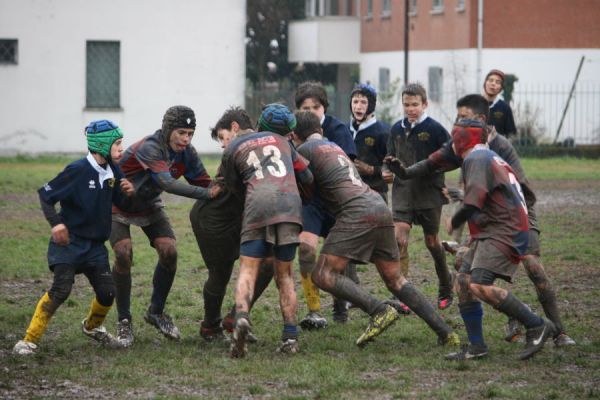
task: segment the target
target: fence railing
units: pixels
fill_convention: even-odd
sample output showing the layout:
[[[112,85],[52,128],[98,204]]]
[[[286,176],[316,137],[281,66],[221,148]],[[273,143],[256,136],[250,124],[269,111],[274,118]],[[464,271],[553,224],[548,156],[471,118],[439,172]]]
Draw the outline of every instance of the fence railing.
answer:
[[[595,84],[582,82],[577,84],[568,108],[565,112],[571,85],[543,84],[516,84],[511,103],[517,126],[518,136],[515,140],[518,145],[522,147],[556,143],[569,147],[575,147],[583,145],[600,145],[600,84]],[[261,105],[280,101],[294,109],[294,90],[288,88],[282,89],[274,88],[260,90],[252,89],[246,91],[246,108],[253,117],[259,116],[261,109]],[[456,100],[468,93],[458,93],[454,90],[446,89],[441,94],[438,101],[429,101],[427,113],[450,130],[455,119],[456,111]],[[329,87],[328,94],[330,105],[328,112],[345,122],[350,118],[349,93],[338,92]],[[392,104],[384,104],[378,100],[377,110],[381,111],[384,107],[388,110],[386,114],[392,123],[401,118],[402,108],[398,95]],[[564,120],[560,133],[556,134],[564,112]]]

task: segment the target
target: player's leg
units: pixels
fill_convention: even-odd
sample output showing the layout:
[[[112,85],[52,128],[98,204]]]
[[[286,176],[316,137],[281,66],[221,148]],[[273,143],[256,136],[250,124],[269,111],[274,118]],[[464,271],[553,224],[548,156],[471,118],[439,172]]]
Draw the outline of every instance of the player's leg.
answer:
[[[292,269],[292,265],[297,245],[296,243],[279,246],[274,246],[275,260],[274,265],[275,279],[279,292],[280,306],[284,324],[282,334],[281,345],[277,348],[278,352],[289,353],[295,353],[299,352],[297,322],[296,318],[297,306],[297,299]]]
[[[132,244],[130,236],[130,225],[119,222],[113,219],[111,229],[110,241],[115,257],[112,271],[112,275],[115,286],[115,296],[118,316],[117,331],[117,337],[122,346],[126,347],[131,345],[134,340],[132,317],[130,309],[132,280],[131,277],[131,268],[133,260],[133,255]]]
[[[299,234],[300,243],[298,247],[298,260],[300,267],[301,281],[304,295],[308,310],[307,314],[300,322],[301,327],[305,329],[319,329],[327,326],[327,321],[321,314],[321,309],[319,289],[314,283],[312,277],[312,273],[315,268],[317,257],[316,257],[319,238],[318,234],[313,232],[308,231],[305,224],[305,230]],[[303,220],[307,221],[306,213],[303,208]],[[317,225],[314,220],[311,225]],[[320,227],[312,230],[320,230]]]
[[[74,282],[75,270],[75,266],[70,264],[58,264],[50,267],[54,273],[52,286],[49,291],[44,294],[38,302],[24,338],[15,345],[13,350],[16,354],[25,355],[35,352],[40,341],[52,317],[57,309],[69,296]]]
[[[91,303],[90,308],[86,317],[82,323],[82,330],[85,335],[105,345],[116,347],[122,346],[118,339],[109,334],[103,324],[104,321],[113,304],[116,290],[107,259],[105,263],[97,264],[87,264],[82,271],[87,278],[94,290],[95,296]]]
[[[418,216],[419,222],[423,228],[425,244],[433,259],[436,273],[439,284],[437,304],[438,308],[442,310],[447,308],[451,305],[453,300],[452,291],[452,277],[447,264],[445,251],[441,243],[439,235],[439,230],[442,211],[442,206],[435,208],[421,211]]]

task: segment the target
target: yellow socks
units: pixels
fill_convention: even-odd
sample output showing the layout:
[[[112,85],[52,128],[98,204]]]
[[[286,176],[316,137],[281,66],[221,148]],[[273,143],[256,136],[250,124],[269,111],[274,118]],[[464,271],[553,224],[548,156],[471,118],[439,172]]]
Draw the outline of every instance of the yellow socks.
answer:
[[[400,266],[402,274],[406,279],[408,277],[409,263],[409,259],[408,255],[406,256],[402,256],[401,254],[400,259]]]
[[[92,301],[85,323],[85,330],[91,330],[101,326],[103,322],[111,307],[112,306],[103,306],[94,298]]]
[[[31,320],[24,339],[26,342],[38,343],[43,335],[54,312],[54,307],[47,291],[39,301],[37,305],[33,316]]]
[[[306,277],[301,275],[301,281],[305,298],[309,311],[314,312],[320,312],[320,299],[319,290],[313,283],[310,274]]]

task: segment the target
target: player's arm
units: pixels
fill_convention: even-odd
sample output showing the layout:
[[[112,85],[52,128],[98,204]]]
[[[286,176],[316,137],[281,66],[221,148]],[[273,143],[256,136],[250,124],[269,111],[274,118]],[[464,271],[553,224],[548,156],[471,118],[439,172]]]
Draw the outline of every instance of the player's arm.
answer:
[[[299,192],[303,201],[308,202],[313,197],[315,190],[314,177],[309,167],[309,161],[298,152],[296,151],[291,142],[290,143],[293,166]]]

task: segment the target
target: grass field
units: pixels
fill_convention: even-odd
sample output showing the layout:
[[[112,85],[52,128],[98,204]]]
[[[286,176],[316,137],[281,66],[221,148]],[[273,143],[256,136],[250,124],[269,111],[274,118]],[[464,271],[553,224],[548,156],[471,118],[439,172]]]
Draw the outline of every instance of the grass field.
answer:
[[[398,398],[441,399],[555,399],[600,398],[600,180],[600,161],[569,159],[526,159],[522,161],[538,195],[538,216],[542,230],[542,260],[557,292],[558,302],[568,332],[578,343],[576,347],[558,348],[550,343],[534,359],[524,362],[516,360],[521,345],[502,341],[505,318],[485,305],[484,329],[491,356],[475,362],[449,363],[442,356],[450,350],[436,345],[436,336],[415,316],[405,317],[364,350],[353,345],[369,319],[357,309],[351,310],[351,319],[346,325],[331,324],[325,331],[301,333],[301,353],[290,357],[274,353],[281,331],[276,289],[272,284],[252,312],[252,321],[260,342],[250,347],[250,355],[241,361],[228,358],[226,343],[206,343],[198,336],[199,322],[202,317],[202,287],[208,275],[187,220],[192,200],[164,196],[178,238],[179,268],[167,307],[184,335],[180,343],[167,341],[141,319],[149,300],[155,255],[140,230],[133,229],[134,253],[132,308],[136,334],[135,346],[127,350],[108,350],[97,345],[81,334],[80,326],[93,295],[85,278],[79,275],[70,297],[56,314],[40,344],[40,352],[29,358],[19,358],[10,353],[15,342],[22,338],[39,297],[48,289],[52,279],[45,262],[49,228],[40,211],[36,190],[65,166],[69,159],[58,157],[0,159],[0,339],[0,398],[243,398],[394,399]],[[434,302],[437,284],[432,262],[424,246],[420,228],[414,228],[410,242],[411,267],[409,278]],[[360,282],[379,298],[390,297],[372,266],[359,266]],[[521,269],[511,289],[538,312],[542,312],[531,284]],[[442,314],[464,340],[466,336],[456,305]],[[321,293],[324,315],[331,317],[331,296]],[[105,325],[115,332],[116,312],[112,310]],[[204,162],[212,173],[218,161],[216,157],[207,157]],[[306,312],[299,283],[299,318]],[[456,171],[446,178],[449,185],[456,183]],[[224,304],[231,305],[231,290]]]

